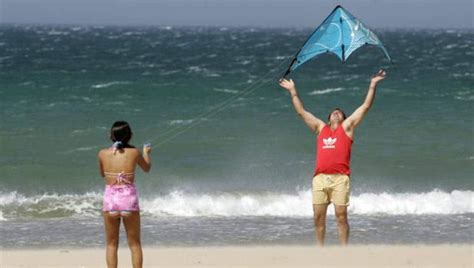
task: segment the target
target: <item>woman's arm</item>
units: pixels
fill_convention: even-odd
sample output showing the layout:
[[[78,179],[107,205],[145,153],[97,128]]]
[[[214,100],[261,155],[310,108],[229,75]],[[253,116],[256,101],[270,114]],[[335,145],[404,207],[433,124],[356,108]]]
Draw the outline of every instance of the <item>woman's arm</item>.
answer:
[[[98,154],[99,170],[101,176],[104,177],[105,177],[103,165],[102,161],[101,156],[102,151],[101,150]]]
[[[143,155],[139,153],[137,165],[138,164],[145,172],[149,172],[151,168],[151,159],[150,155],[151,151],[151,147],[149,146],[144,146],[143,149]]]

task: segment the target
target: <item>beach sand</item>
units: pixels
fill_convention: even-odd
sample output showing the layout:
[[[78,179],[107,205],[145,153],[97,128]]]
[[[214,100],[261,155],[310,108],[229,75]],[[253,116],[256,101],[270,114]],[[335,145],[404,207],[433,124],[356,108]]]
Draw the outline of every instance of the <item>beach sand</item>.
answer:
[[[474,267],[474,245],[368,245],[366,246],[350,246],[345,248],[332,246],[323,248],[307,246],[229,247],[149,248],[144,248],[144,267],[429,267]],[[13,267],[105,267],[105,249],[31,249],[29,250],[2,250],[0,263],[2,268]],[[120,248],[119,253],[119,267],[131,267],[130,254],[127,248]]]

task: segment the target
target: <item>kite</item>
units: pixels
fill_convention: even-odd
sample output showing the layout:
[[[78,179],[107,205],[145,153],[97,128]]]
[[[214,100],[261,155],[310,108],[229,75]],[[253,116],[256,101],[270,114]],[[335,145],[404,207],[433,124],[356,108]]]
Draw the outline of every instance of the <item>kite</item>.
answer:
[[[283,77],[285,77],[291,72],[312,58],[325,53],[334,53],[343,63],[357,49],[365,45],[372,45],[381,48],[390,62],[392,62],[391,58],[379,38],[360,21],[341,6],[338,4],[326,19],[316,29],[309,37],[303,46],[298,52],[291,63]]]

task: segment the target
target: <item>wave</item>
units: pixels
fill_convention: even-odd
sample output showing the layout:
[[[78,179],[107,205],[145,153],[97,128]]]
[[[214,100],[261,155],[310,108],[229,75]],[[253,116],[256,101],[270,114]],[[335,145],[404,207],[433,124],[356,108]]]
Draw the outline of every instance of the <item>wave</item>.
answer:
[[[330,93],[335,92],[342,91],[345,89],[343,88],[340,87],[336,88],[330,88],[322,90],[315,90],[307,94],[310,95],[321,95]]]
[[[76,152],[80,152],[96,150],[101,147],[97,146],[87,146],[85,147],[80,147],[73,149],[61,152],[59,153],[64,154],[68,154]]]
[[[201,74],[206,77],[219,77],[222,76],[218,73],[212,71],[206,68],[198,66],[191,66],[187,68],[187,69],[189,73],[194,73]]]
[[[105,88],[110,87],[115,85],[119,85],[128,84],[131,82],[121,81],[112,81],[112,82],[96,84],[97,85],[93,85],[90,87],[95,88]]]
[[[178,120],[173,120],[169,121],[169,125],[188,125],[194,122],[194,120],[192,119],[176,119]]]
[[[233,94],[238,94],[239,92],[238,90],[234,90],[225,88],[214,88],[211,90],[218,92]]]
[[[165,76],[175,74],[181,72],[181,70],[168,70],[170,71],[165,71],[160,73],[160,75]]]
[[[97,193],[73,194],[46,194],[31,196],[27,196],[14,192],[10,192],[12,193],[0,194],[0,214],[3,220],[7,220],[19,218],[44,218],[67,217],[77,215],[90,216],[94,216],[98,215],[98,210],[101,199],[101,194]]]
[[[249,216],[312,217],[311,190],[301,190],[293,194],[271,193],[226,193],[192,194],[181,191],[174,191],[161,196],[141,198],[140,203],[143,214],[147,216],[165,217],[169,216],[188,217],[232,217]],[[445,192],[438,190],[424,193],[365,193],[351,197],[351,203],[349,207],[349,214],[370,215],[382,214],[391,215],[442,215],[474,213],[474,191],[459,191]],[[0,220],[8,220],[18,218],[39,218],[85,216],[95,217],[100,215],[102,197],[102,193],[92,192],[81,194],[47,194],[32,196],[25,196],[15,192],[0,195]],[[329,208],[328,213],[333,215],[333,210]]]
[[[474,100],[474,96],[471,91],[461,91],[456,93],[455,99],[459,100],[463,100],[468,101]]]

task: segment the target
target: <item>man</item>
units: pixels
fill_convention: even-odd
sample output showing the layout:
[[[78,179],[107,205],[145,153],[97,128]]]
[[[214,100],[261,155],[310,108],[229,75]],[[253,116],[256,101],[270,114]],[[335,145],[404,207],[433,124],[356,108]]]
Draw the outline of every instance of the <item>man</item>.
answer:
[[[370,84],[364,103],[359,107],[347,118],[342,109],[336,108],[328,115],[328,124],[316,117],[305,109],[298,95],[294,82],[292,80],[280,79],[279,84],[290,93],[295,110],[312,132],[317,134],[317,157],[312,185],[312,196],[315,230],[316,228],[316,238],[320,246],[324,246],[325,230],[327,208],[330,203],[334,204],[340,243],[347,246],[349,235],[349,226],[347,216],[347,207],[349,204],[350,180],[350,164],[351,148],[355,129],[360,123],[371,107],[373,102],[377,86],[380,81],[384,79],[386,74],[382,68],[377,74],[372,77]]]

